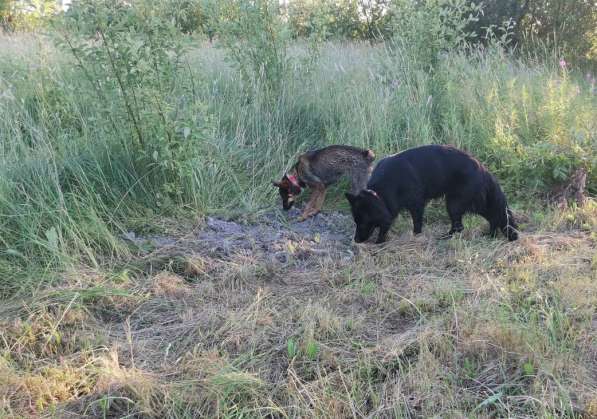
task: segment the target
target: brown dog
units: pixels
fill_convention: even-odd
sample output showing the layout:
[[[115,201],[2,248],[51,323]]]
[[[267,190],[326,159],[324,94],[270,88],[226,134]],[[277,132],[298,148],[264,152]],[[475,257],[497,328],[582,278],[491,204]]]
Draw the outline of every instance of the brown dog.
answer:
[[[351,193],[356,194],[365,188],[372,169],[372,163],[375,157],[373,151],[344,145],[333,145],[317,150],[309,151],[299,156],[298,161],[289,172],[284,175],[280,181],[273,181],[274,186],[278,187],[284,209],[289,210],[293,205],[296,197],[307,186],[313,190],[311,197],[300,218],[301,221],[315,215],[321,210],[325,197],[327,187],[335,183],[344,176],[349,176],[351,180]]]

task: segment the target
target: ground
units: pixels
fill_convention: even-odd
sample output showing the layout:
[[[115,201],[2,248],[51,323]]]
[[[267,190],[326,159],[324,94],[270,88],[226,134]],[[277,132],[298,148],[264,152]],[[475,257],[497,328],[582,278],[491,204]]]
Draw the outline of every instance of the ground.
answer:
[[[448,226],[447,220],[431,211],[421,236],[412,237],[409,220],[402,217],[384,246],[352,243],[353,223],[348,213],[327,211],[303,223],[296,221],[297,209],[288,214],[274,209],[249,221],[204,218],[189,226],[167,221],[159,233],[126,232],[121,239],[131,246],[131,260],[89,268],[75,267],[50,288],[37,290],[31,298],[15,298],[0,308],[0,416],[109,417],[363,417],[518,417],[547,416],[594,417],[597,413],[597,270],[596,235],[597,205],[591,200],[585,208],[526,216],[520,241],[513,242],[485,237],[486,224],[477,218],[468,219],[465,233],[448,241],[437,239]]]

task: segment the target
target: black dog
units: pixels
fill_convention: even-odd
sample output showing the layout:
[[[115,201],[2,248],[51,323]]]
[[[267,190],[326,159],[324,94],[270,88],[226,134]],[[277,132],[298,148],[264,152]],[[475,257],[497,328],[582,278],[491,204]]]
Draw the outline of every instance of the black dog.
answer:
[[[487,219],[490,224],[490,234],[495,237],[498,227],[510,241],[517,240],[516,226],[511,212],[508,208],[505,196],[495,178],[478,161],[468,154],[451,146],[437,145],[429,145],[411,149],[383,159],[377,164],[365,189],[357,195],[346,193],[356,225],[355,242],[359,243],[368,239],[376,227],[380,229],[377,243],[383,243],[393,221],[401,210],[405,209],[409,211],[413,220],[415,235],[421,232],[425,204],[430,200],[445,196],[448,212],[452,225],[449,235],[463,230],[462,218],[465,213],[476,213]]]

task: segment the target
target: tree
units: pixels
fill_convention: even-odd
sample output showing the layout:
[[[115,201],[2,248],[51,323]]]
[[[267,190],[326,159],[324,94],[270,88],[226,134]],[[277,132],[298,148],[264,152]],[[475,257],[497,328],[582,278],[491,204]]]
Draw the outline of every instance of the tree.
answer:
[[[54,16],[58,9],[58,3],[54,0],[28,0],[24,1],[8,0],[0,0],[0,25],[4,31],[25,30],[33,30],[44,25],[50,16]]]
[[[588,58],[594,41],[592,34],[597,26],[597,3],[593,0],[472,0],[476,4],[482,6],[483,12],[478,21],[470,24],[469,28],[479,35],[482,41],[487,28],[494,29],[501,26],[506,22],[511,22],[511,40],[516,45],[523,45],[527,47],[532,47],[536,41],[547,43],[563,52],[570,59],[581,59]]]
[[[482,8],[482,13],[478,16],[478,20],[469,24],[469,29],[475,32],[478,36],[479,41],[483,43],[487,41],[486,35],[488,31],[493,32],[506,25],[511,29],[511,41],[517,44],[520,41],[521,33],[520,29],[522,20],[528,11],[529,3],[532,0],[472,0],[476,5]]]
[[[359,6],[363,29],[361,31],[364,37],[368,39],[374,39],[378,37],[387,37],[390,33],[389,31],[392,17],[390,12],[391,10],[391,0],[359,0]]]
[[[540,40],[545,41],[560,49],[571,58],[584,58],[591,48],[591,41],[588,35],[597,25],[597,3],[593,0],[528,0],[529,4],[521,23],[521,29],[527,38],[533,37]]]

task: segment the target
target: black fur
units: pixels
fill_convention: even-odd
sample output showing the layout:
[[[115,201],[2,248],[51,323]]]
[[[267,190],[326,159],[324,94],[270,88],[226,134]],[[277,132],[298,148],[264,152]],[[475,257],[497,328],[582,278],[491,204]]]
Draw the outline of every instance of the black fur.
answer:
[[[356,225],[355,242],[362,242],[368,239],[376,228],[380,229],[377,243],[383,243],[392,223],[401,210],[409,210],[413,221],[415,235],[421,232],[425,204],[430,200],[444,196],[452,225],[449,235],[463,230],[462,218],[465,213],[474,213],[483,216],[490,223],[490,235],[495,236],[498,228],[510,241],[518,239],[515,221],[507,205],[506,198],[497,181],[478,161],[468,154],[451,146],[437,145],[429,145],[411,149],[383,159],[376,166],[365,190],[356,195],[346,193]]]
[[[279,193],[282,199],[282,205],[284,210],[290,210],[294,203],[295,197],[301,193],[306,184],[299,180],[297,185],[292,183],[289,179],[285,174],[280,182],[273,181],[273,185],[279,189]]]

